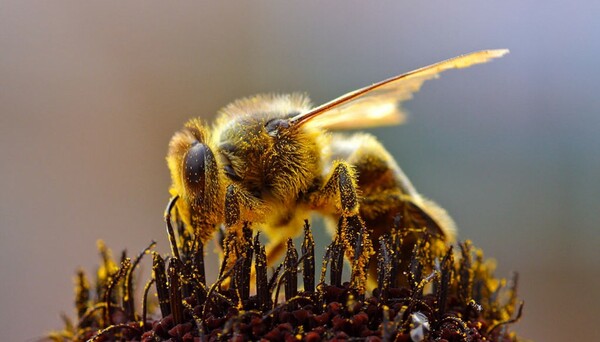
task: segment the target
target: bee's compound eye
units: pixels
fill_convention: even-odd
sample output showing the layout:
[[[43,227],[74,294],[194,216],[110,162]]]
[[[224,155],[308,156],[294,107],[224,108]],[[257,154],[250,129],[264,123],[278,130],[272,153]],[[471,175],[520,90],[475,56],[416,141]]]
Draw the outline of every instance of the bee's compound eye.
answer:
[[[188,150],[185,156],[183,174],[186,186],[188,190],[195,194],[202,194],[205,186],[205,182],[206,160],[212,156],[210,149],[204,144],[197,142]]]
[[[278,130],[282,128],[288,128],[289,126],[289,121],[285,119],[272,119],[265,124],[265,129],[270,136],[275,136],[278,134]]]

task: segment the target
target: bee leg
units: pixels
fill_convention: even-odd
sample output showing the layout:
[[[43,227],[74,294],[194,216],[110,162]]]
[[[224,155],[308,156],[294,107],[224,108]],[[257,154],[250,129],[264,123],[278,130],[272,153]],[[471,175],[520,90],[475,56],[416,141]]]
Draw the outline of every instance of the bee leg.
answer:
[[[456,233],[454,223],[447,213],[438,205],[424,198],[417,192],[409,179],[398,165],[394,159],[374,136],[362,133],[358,133],[348,137],[335,134],[331,148],[333,156],[344,160],[354,167],[358,175],[357,180],[358,187],[362,193],[359,199],[361,217],[370,231],[371,239],[376,251],[380,248],[379,238],[390,233],[395,226],[402,234],[402,260],[409,260],[415,245],[423,240],[425,233],[437,240],[452,242]],[[377,272],[377,257],[372,257],[369,265],[371,287],[376,286]],[[407,270],[408,264],[403,261],[398,272],[403,283],[407,284],[403,272]]]
[[[227,187],[225,198],[225,210],[224,214],[225,218],[225,229],[220,231],[221,235],[219,244],[221,249],[221,264],[218,278],[220,279],[223,274],[234,266],[238,258],[238,253],[243,253],[243,251],[236,250],[236,246],[238,246],[243,234],[241,232],[241,214],[239,196],[239,189],[236,185],[232,184]],[[221,287],[228,288],[231,284],[232,278],[229,277],[221,281]]]
[[[225,196],[225,236],[223,245],[224,253],[226,253],[225,270],[233,267],[239,257],[246,257],[249,250],[240,249],[240,246],[253,246],[252,241],[247,241],[247,236],[244,236],[243,227],[245,222],[260,222],[264,217],[264,210],[259,199],[255,197],[247,191],[234,184],[230,184],[227,188]],[[279,235],[270,240],[266,247],[267,261],[267,265],[273,264],[285,251],[287,240],[284,235]],[[256,270],[252,267],[250,276],[251,280],[256,278]],[[224,286],[229,286],[232,279],[227,279],[221,283]]]
[[[344,217],[348,217],[357,215],[359,211],[359,207],[356,190],[356,179],[353,168],[347,163],[343,161],[336,162],[325,183],[321,188],[311,195],[309,199],[310,204],[314,209],[325,208],[325,210],[338,213]]]
[[[224,241],[230,241],[228,247],[226,242],[224,247],[226,252],[230,250],[228,257],[227,267],[231,267],[239,256],[245,257],[247,251],[243,250],[236,251],[240,255],[235,255],[234,251],[235,247],[247,245],[242,229],[244,222],[254,222],[259,218],[262,213],[260,202],[257,198],[253,196],[248,192],[235,184],[230,184],[227,188],[225,196],[225,225],[226,235],[232,237]]]
[[[360,289],[364,289],[366,285],[366,269],[370,256],[374,253],[371,241],[364,222],[359,214],[359,206],[356,181],[356,176],[352,167],[347,162],[339,161],[335,163],[323,187],[315,193],[309,200],[311,203],[311,207],[316,209],[320,208],[341,214],[338,229],[338,235],[342,240],[345,246],[346,252],[346,256],[352,263],[352,273],[351,280]]]
[[[240,221],[240,207],[239,194],[240,190],[236,185],[232,184],[227,187],[225,199],[225,223],[228,233],[238,225]]]
[[[251,193],[235,184],[230,184],[227,188],[225,196],[225,224],[227,232],[234,231],[240,235],[243,222],[261,222],[264,218],[264,209],[261,200],[252,195]]]

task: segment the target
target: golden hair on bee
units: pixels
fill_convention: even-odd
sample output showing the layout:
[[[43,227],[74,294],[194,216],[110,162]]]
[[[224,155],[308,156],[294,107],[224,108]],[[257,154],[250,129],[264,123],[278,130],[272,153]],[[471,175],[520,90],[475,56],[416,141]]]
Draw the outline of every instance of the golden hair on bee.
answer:
[[[312,177],[319,167],[318,142],[322,133],[313,129],[294,129],[290,127],[283,127],[289,117],[308,111],[311,107],[310,99],[304,94],[295,93],[286,95],[272,94],[263,94],[237,100],[219,111],[214,131],[219,133],[219,149],[235,171],[237,178],[242,178],[248,189],[261,197],[271,197],[284,202],[289,199],[289,192],[296,193],[307,190],[313,180]],[[282,168],[295,171],[293,172],[281,172]]]
[[[220,110],[214,124],[209,127],[198,119],[192,119],[171,139],[167,160],[172,179],[171,194],[181,198],[176,204],[179,216],[203,242],[209,239],[218,226],[223,225],[230,232],[240,233],[243,222],[257,223],[270,239],[267,248],[270,264],[283,251],[287,238],[297,236],[310,212],[319,212],[339,224],[337,231],[345,237],[357,237],[363,240],[350,242],[363,246],[361,255],[353,255],[352,248],[347,248],[347,257],[358,265],[369,266],[371,273],[375,265],[372,246],[396,224],[405,231],[423,230],[445,242],[454,241],[456,233],[454,222],[440,206],[420,195],[389,153],[373,136],[365,133],[341,134],[335,130],[398,124],[404,122],[405,114],[399,104],[411,98],[426,80],[437,78],[442,71],[483,63],[506,54],[508,50],[484,50],[460,56],[400,75],[351,92],[322,105],[313,108],[307,96],[302,94],[277,95],[273,94],[258,95],[237,100]],[[419,240],[418,234],[413,234],[412,239],[407,239],[407,249]]]

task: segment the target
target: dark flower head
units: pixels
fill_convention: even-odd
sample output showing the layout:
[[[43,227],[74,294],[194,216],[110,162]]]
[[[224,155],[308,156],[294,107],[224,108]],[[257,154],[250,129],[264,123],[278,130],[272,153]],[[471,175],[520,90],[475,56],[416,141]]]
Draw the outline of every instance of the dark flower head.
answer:
[[[250,340],[302,340],[313,341],[357,338],[370,341],[425,341],[434,340],[463,341],[516,341],[517,337],[508,327],[521,316],[522,302],[517,304],[515,275],[510,281],[494,278],[495,263],[483,258],[483,252],[467,241],[456,246],[449,246],[431,236],[426,236],[415,244],[410,255],[402,255],[402,238],[407,233],[396,230],[380,238],[377,279],[351,279],[359,276],[370,277],[352,268],[350,281],[343,281],[344,256],[348,245],[336,237],[328,247],[321,269],[315,266],[314,242],[309,224],[305,225],[304,239],[299,254],[290,238],[283,262],[273,271],[268,270],[265,249],[248,225],[243,229],[243,244],[233,244],[227,235],[222,239],[223,259],[217,281],[211,285],[206,283],[203,245],[178,221],[175,229],[170,229],[173,254],[165,258],[153,251],[153,275],[144,288],[141,313],[135,310],[133,282],[134,272],[141,258],[154,248],[154,241],[133,260],[123,255],[119,266],[103,243],[98,244],[102,261],[92,287],[83,271],[78,271],[76,279],[76,294],[77,324],[65,318],[65,329],[50,334],[49,339],[56,341],[101,341],[124,340],[159,341]],[[147,295],[153,286],[156,290],[159,305],[151,306]],[[365,282],[376,286],[372,291],[364,291],[362,286]],[[350,267],[364,267],[355,263]]]

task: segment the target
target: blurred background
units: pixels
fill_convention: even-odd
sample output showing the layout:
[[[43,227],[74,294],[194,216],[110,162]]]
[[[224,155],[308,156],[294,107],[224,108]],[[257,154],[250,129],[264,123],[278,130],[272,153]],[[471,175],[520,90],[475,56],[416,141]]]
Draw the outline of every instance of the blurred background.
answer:
[[[74,1],[30,2],[4,0],[0,4],[0,327],[3,341],[33,340],[52,329],[61,328],[60,311],[73,315],[72,288],[74,271],[79,265],[92,272],[97,264],[96,239],[103,238],[116,253],[125,248],[133,256],[155,238],[162,252],[169,248],[161,217],[168,197],[169,177],[164,158],[170,137],[189,118],[197,115],[209,120],[220,107],[239,97],[261,92],[307,91],[317,105],[346,92],[396,74],[471,51],[492,48],[511,48],[510,55],[485,65],[444,73],[439,80],[429,81],[407,106],[412,115],[405,126],[372,130],[390,150],[420,192],[442,204],[457,221],[460,239],[470,239],[498,262],[497,276],[510,276],[512,271],[520,272],[520,297],[525,300],[524,318],[514,327],[520,335],[538,341],[600,339],[596,315],[600,314],[600,232],[599,228],[600,166],[600,68],[598,64],[600,49],[600,1],[579,1],[576,6],[566,1],[505,1],[383,2],[376,4],[343,1],[283,3],[232,1],[221,3],[137,1],[106,1],[93,3]],[[141,277],[149,277],[148,266]]]

